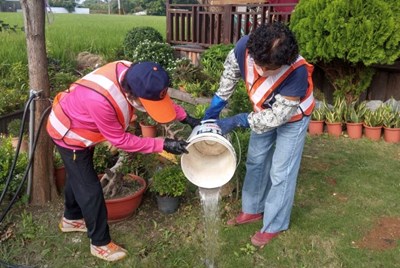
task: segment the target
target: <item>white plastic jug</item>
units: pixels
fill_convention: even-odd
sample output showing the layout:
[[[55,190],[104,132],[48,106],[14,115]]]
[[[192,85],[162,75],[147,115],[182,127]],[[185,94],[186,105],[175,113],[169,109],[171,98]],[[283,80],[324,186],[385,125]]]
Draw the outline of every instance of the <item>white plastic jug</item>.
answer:
[[[181,165],[183,172],[188,180],[197,186],[203,188],[217,188],[222,186],[228,182],[233,176],[236,169],[236,154],[234,149],[230,142],[222,135],[219,126],[215,124],[215,120],[205,120],[200,123],[202,124],[195,127],[188,139],[189,145],[187,146],[188,154],[183,154],[181,158]]]

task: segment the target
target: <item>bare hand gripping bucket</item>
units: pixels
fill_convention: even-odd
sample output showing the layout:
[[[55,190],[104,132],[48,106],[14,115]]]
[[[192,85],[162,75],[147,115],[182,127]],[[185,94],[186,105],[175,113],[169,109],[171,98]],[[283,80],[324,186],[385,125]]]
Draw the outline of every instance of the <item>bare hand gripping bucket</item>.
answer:
[[[217,188],[222,186],[228,182],[233,176],[236,169],[236,154],[234,149],[230,142],[221,133],[219,126],[215,124],[215,120],[206,120],[201,122],[201,124],[195,127],[188,139],[189,145],[187,146],[188,154],[183,154],[181,158],[181,164],[182,170],[188,180],[197,186],[203,188]]]

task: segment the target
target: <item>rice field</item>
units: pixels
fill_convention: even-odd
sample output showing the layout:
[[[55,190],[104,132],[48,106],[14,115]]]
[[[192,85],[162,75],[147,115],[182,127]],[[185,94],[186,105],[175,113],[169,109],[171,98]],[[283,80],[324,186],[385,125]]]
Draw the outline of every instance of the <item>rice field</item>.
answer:
[[[165,38],[166,32],[166,18],[163,16],[127,16],[113,15],[91,14],[87,15],[83,14],[47,14],[46,19],[46,42],[47,52],[50,57],[63,61],[73,61],[78,53],[84,51],[102,55],[106,60],[110,60],[121,46],[127,32],[134,27],[143,26],[149,26],[158,30]],[[26,62],[26,44],[24,32],[17,30],[16,33],[8,31],[0,32],[0,63],[7,64],[19,61]],[[11,25],[18,25],[19,30],[23,25],[23,13],[0,13],[0,20]]]

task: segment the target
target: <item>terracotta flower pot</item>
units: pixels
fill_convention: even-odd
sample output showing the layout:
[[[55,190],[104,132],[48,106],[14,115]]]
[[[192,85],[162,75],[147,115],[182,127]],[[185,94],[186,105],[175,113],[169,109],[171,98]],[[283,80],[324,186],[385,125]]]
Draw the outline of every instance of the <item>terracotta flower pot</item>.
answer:
[[[146,125],[141,122],[139,124],[141,129],[142,137],[156,137],[157,133],[157,126],[155,125]]]
[[[66,175],[65,168],[63,165],[62,167],[60,167],[54,168],[54,172],[55,180],[56,187],[58,192],[61,193],[63,189],[64,188]]]
[[[21,142],[20,148],[20,152],[24,152],[28,153],[29,149],[29,144],[27,140],[23,138]],[[13,137],[11,142],[14,149],[16,149],[19,141],[19,138],[17,137]]]
[[[389,143],[396,143],[400,142],[400,128],[388,128],[384,127],[384,140]]]
[[[327,131],[329,135],[335,137],[339,137],[341,135],[342,131],[342,123],[332,123],[326,122],[327,127]]]
[[[378,141],[379,141],[381,137],[382,127],[383,126],[373,127],[372,127],[364,125],[364,133],[365,137],[366,137],[371,140]]]
[[[346,123],[346,127],[348,136],[353,139],[360,139],[362,136],[363,124],[361,123],[348,123],[350,122]]]
[[[141,188],[137,191],[125,197],[120,198],[106,199],[105,201],[107,209],[108,217],[108,222],[114,222],[123,220],[133,215],[134,211],[138,208],[141,203],[142,199],[144,193],[147,188],[147,182],[142,178],[133,174],[127,174],[130,178],[137,181],[141,184]]]
[[[323,134],[324,128],[324,122],[323,120],[319,121],[315,120],[311,120],[309,124],[308,129],[310,135],[319,135]]]

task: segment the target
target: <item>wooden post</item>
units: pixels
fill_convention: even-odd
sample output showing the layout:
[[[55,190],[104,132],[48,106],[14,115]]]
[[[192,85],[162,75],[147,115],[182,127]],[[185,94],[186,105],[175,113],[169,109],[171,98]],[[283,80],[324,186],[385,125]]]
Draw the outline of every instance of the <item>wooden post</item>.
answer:
[[[229,44],[233,42],[231,42],[232,36],[232,5],[224,5],[223,15],[222,24],[222,29],[223,27],[222,34],[222,43],[225,44]]]
[[[44,110],[52,104],[49,101],[50,92],[48,72],[47,71],[48,64],[47,59],[45,41],[45,1],[41,0],[21,0],[21,4],[24,15],[24,23],[26,36],[29,74],[29,85],[31,90],[41,91],[41,95],[35,102],[35,127],[37,130],[41,116]],[[53,199],[57,194],[55,185],[53,172],[54,172],[52,155],[53,153],[53,145],[45,129],[45,121],[39,136],[38,141],[34,155],[34,160],[32,172],[33,176],[31,198],[31,204],[44,204]]]

